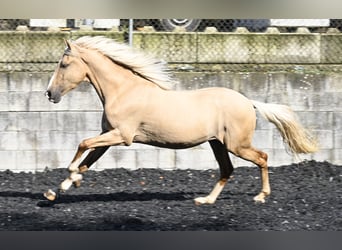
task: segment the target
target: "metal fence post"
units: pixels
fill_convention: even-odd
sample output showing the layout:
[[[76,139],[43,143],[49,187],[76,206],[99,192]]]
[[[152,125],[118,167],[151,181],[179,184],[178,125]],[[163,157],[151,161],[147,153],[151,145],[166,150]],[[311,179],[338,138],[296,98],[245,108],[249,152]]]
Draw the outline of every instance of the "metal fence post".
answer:
[[[129,46],[131,46],[132,48],[133,44],[133,19],[129,19]]]

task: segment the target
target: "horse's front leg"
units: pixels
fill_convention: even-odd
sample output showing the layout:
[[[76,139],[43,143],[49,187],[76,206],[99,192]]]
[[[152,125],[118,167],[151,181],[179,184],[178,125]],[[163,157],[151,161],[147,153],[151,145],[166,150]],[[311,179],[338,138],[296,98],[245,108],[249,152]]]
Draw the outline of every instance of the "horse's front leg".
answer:
[[[127,144],[121,135],[120,131],[116,129],[110,131],[100,135],[93,138],[87,139],[83,141],[79,144],[78,149],[71,163],[68,168],[70,174],[60,185],[59,191],[65,192],[70,188],[72,184],[79,185],[82,178],[81,171],[82,173],[86,169],[100,157],[108,148],[110,146],[114,145]],[[53,201],[57,198],[57,193],[50,189],[43,194],[48,200]],[[80,165],[81,156],[88,150],[92,150],[82,163]]]
[[[61,190],[66,190],[70,188],[71,184],[75,184],[75,187],[79,187],[81,183],[82,178],[81,174],[87,171],[91,165],[95,162],[106,152],[109,147],[110,146],[106,146],[102,147],[97,147],[91,150],[83,161],[79,164],[80,159],[75,159],[77,156],[77,152],[73,160],[69,167],[70,177],[65,180],[61,185]]]

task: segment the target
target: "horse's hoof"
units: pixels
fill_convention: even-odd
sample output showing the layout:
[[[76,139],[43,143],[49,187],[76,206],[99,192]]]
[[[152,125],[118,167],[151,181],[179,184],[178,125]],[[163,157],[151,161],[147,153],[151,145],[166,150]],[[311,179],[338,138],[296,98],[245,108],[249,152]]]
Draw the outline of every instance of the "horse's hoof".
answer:
[[[260,195],[260,194],[256,196],[252,199],[256,202],[254,203],[263,203],[261,204],[265,203],[265,197],[264,199],[263,195]]]
[[[195,204],[198,205],[202,205],[206,203],[206,198],[204,197],[199,197],[195,199],[194,200]]]
[[[203,205],[201,204],[204,204],[196,199],[194,199],[194,202],[196,206]]]
[[[216,202],[207,197],[197,197],[199,198],[195,198],[194,201],[196,205],[210,204],[214,204],[212,203]]]
[[[49,200],[49,201],[53,201],[55,200],[57,196],[56,192],[55,192],[50,189],[48,191],[43,194],[45,198]]]

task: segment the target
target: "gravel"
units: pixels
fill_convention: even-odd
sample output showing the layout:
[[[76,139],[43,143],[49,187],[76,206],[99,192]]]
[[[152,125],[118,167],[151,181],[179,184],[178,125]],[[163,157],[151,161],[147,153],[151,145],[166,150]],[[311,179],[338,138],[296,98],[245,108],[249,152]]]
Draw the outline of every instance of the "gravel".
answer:
[[[207,195],[213,187],[219,175],[218,170],[174,170],[148,169],[128,170],[119,168],[100,171],[87,171],[80,188],[72,188],[66,193],[61,195],[57,201],[52,203],[45,200],[42,195],[47,189],[55,187],[68,175],[67,169],[57,169],[34,173],[14,173],[8,170],[0,173],[0,230],[12,231],[17,230],[35,231],[48,230],[77,230],[154,231],[263,231],[305,231],[309,230],[328,231],[342,230],[342,166],[333,165],[327,162],[306,161],[301,163],[278,167],[270,167],[270,180],[272,193],[264,205],[253,203],[253,197],[259,192],[261,187],[259,171],[257,167],[242,167],[236,168],[230,180],[215,204],[196,206],[193,201],[195,197]]]

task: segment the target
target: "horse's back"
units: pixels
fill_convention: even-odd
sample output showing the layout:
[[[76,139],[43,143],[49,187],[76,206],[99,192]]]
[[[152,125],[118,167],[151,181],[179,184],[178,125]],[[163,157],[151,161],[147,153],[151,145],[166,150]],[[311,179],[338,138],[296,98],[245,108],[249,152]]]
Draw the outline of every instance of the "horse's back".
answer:
[[[162,109],[169,112],[168,115],[172,115],[174,110],[175,115],[179,117],[183,115],[187,117],[196,117],[199,119],[204,116],[208,119],[214,119],[218,115],[222,116],[223,115],[233,119],[240,119],[252,116],[253,117],[255,113],[252,102],[247,97],[236,91],[231,89],[220,87],[212,87],[208,88],[204,88],[195,90],[175,91],[162,91],[162,93],[159,97],[155,95],[148,100],[152,105],[153,109]]]
[[[202,101],[206,99],[217,104],[218,108],[219,108],[226,112],[232,112],[229,114],[240,116],[240,115],[244,116],[246,112],[249,113],[252,111],[254,113],[253,105],[251,101],[247,97],[240,93],[232,89],[220,87],[212,87],[210,88],[205,88],[197,90],[199,94],[198,95],[198,99]]]

